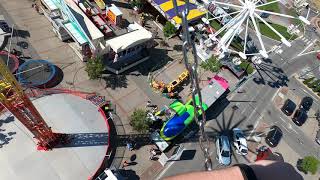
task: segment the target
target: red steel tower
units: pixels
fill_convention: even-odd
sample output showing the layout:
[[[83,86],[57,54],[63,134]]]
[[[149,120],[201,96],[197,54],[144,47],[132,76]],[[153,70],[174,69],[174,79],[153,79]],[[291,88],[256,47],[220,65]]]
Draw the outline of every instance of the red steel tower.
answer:
[[[22,88],[13,75],[6,66],[0,58],[0,100],[1,104],[15,116],[34,136],[38,141],[38,148],[46,150],[51,149],[58,144],[60,140],[61,134],[53,133],[51,129],[46,123],[42,117],[34,106],[31,101],[24,92]]]

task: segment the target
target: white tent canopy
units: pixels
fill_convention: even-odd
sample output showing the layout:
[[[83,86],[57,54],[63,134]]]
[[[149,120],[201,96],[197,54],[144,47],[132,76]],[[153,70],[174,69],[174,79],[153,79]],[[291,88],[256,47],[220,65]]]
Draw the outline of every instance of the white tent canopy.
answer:
[[[152,33],[143,28],[125,34],[114,38],[107,41],[106,42],[113,50],[113,51],[117,53],[125,50],[135,46],[139,44],[143,43],[151,39],[152,37]]]

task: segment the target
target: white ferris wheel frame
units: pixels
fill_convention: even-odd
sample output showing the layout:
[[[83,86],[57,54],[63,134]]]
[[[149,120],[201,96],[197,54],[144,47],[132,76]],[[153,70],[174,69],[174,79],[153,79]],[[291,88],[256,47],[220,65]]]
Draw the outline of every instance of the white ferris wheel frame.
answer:
[[[304,24],[310,25],[310,23],[306,17],[300,16],[296,17],[289,15],[274,12],[265,10],[257,9],[257,7],[260,7],[275,3],[281,0],[276,0],[269,2],[263,4],[257,5],[260,0],[238,0],[241,5],[232,4],[227,2],[214,1],[210,2],[217,6],[217,5],[231,7],[237,9],[237,11],[220,15],[216,17],[209,11],[207,12],[214,16],[207,21],[210,21],[225,17],[232,15],[235,15],[231,20],[222,26],[219,30],[215,32],[211,32],[213,36],[215,41],[218,43],[217,48],[221,53],[222,57],[225,52],[231,52],[236,53],[243,59],[247,59],[247,56],[261,56],[268,59],[268,53],[265,48],[259,28],[259,26],[256,21],[257,19],[266,25],[270,29],[278,36],[280,37],[280,41],[287,46],[290,47],[291,43],[280,33],[261,17],[258,13],[264,13],[278,16],[286,18],[297,19],[301,20]],[[251,53],[253,54],[246,53],[246,49],[248,32],[249,20],[253,24],[256,35],[260,44],[261,48],[258,53]],[[229,47],[235,36],[239,32],[241,27],[245,22],[245,36],[243,48],[242,52],[238,52],[229,48]],[[217,36],[224,31],[226,33],[218,40]]]

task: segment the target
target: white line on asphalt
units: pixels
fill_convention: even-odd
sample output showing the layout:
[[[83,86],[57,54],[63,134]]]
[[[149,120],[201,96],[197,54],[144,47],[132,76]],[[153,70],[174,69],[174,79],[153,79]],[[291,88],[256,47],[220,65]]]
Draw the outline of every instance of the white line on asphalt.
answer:
[[[287,132],[291,132],[282,124],[281,125]]]
[[[320,52],[320,50],[316,50],[312,51],[302,54],[303,55],[308,55],[308,54]]]
[[[280,87],[275,93],[272,98],[271,101],[272,103],[274,99],[278,93],[280,89]]]
[[[302,89],[304,92],[311,96],[315,99],[318,99],[318,97],[315,97],[315,96],[304,89]]]
[[[288,128],[290,129],[298,135],[298,133],[294,128],[294,126],[293,128],[291,124],[288,124]]]
[[[314,40],[309,44],[308,45],[303,51],[302,49],[302,53],[301,51],[297,56],[300,56],[308,49],[315,43],[317,39]]]
[[[258,93],[258,94],[250,99],[250,101],[251,101],[255,99],[259,96],[260,96],[260,93]],[[248,106],[244,109],[243,110],[242,112],[241,110],[241,114],[242,114],[246,111],[248,107],[251,107],[248,102]],[[252,117],[250,116],[254,113],[255,109],[254,110],[254,111],[253,110],[249,117]],[[247,119],[249,119],[248,117]],[[260,90],[261,90],[261,89],[260,88]]]
[[[279,117],[285,124],[286,122],[282,117]]]
[[[173,161],[169,162],[166,166],[165,164],[165,168],[156,176],[156,180],[157,179],[163,178],[162,177],[167,171],[175,162],[176,161]],[[181,153],[185,150],[186,150],[184,147],[183,150],[179,153]],[[177,155],[177,157],[181,157],[179,156]]]
[[[258,120],[255,124],[252,130],[249,135],[250,138],[252,134],[255,130],[260,122],[262,118],[260,115],[260,118]]]

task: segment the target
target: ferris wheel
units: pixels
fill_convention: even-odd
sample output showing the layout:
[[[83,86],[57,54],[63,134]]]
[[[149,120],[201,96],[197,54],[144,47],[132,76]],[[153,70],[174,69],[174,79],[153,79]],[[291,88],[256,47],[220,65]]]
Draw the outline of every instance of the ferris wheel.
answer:
[[[256,62],[258,57],[268,58],[268,53],[265,45],[263,41],[262,35],[260,31],[259,23],[263,23],[266,27],[270,29],[279,37],[281,42],[290,48],[291,43],[278,31],[268,22],[262,17],[262,14],[274,15],[283,18],[298,19],[304,23],[308,25],[310,24],[306,17],[301,16],[295,17],[291,15],[284,14],[260,9],[261,7],[275,3],[279,2],[281,0],[275,0],[270,2],[264,3],[259,0],[238,0],[237,3],[216,1],[210,1],[206,0],[204,2],[210,14],[214,16],[212,18],[208,18],[206,24],[213,20],[220,20],[223,25],[219,30],[215,32],[211,31],[211,39],[216,42],[215,55],[219,55],[223,57],[225,53],[235,53],[239,55],[242,59],[247,59],[248,56],[254,56],[257,58],[254,58]],[[255,34],[252,38],[257,38],[259,43],[260,47],[257,52],[252,53],[247,51],[248,35],[249,31]],[[241,32],[244,36],[243,51],[238,51],[229,48],[230,44],[231,44],[235,37],[240,35]],[[223,9],[227,9],[231,8],[235,11],[228,13],[226,12],[215,15],[212,12],[216,11],[218,8]],[[220,35],[221,39],[217,39],[218,35]]]

